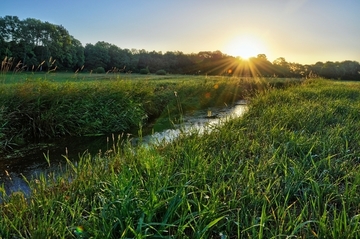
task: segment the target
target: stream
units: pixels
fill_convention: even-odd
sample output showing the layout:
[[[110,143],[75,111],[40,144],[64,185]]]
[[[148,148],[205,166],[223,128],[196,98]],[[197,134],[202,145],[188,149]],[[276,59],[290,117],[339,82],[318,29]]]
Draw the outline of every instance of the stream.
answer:
[[[92,156],[100,151],[104,152],[112,146],[112,135],[101,135],[103,136],[79,137],[67,137],[50,141],[34,143],[19,151],[6,155],[0,155],[0,185],[4,185],[5,190],[7,194],[14,192],[21,191],[26,195],[30,195],[30,189],[24,178],[29,179],[34,179],[44,172],[55,171],[62,165],[66,164],[65,155],[68,159],[76,161],[85,152],[89,152]],[[211,130],[211,126],[220,124],[228,118],[241,116],[246,111],[246,101],[240,101],[233,105],[222,108],[210,108],[206,110],[200,110],[190,114],[186,114],[183,118],[182,123],[171,128],[158,132],[152,132],[146,135],[143,133],[141,140],[135,136],[131,135],[131,139],[134,144],[139,142],[150,145],[159,143],[170,142],[181,134],[195,132],[203,133],[206,130]],[[45,157],[49,157],[51,163],[50,167]],[[1,201],[1,191],[0,193],[0,203]]]

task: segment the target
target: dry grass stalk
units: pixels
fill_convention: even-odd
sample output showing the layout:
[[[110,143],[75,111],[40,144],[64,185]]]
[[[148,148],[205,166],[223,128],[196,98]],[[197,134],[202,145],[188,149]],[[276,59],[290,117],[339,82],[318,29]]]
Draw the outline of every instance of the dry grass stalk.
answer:
[[[15,58],[6,56],[3,60],[1,64],[1,73],[5,73],[4,74],[12,70],[12,68],[14,73],[15,73],[23,71],[27,66],[25,65],[20,61],[16,64],[14,68],[13,67],[14,61],[15,63]]]
[[[6,73],[11,69],[14,62],[14,58],[10,57],[8,57],[6,56],[2,62],[1,67],[1,71],[2,73]]]

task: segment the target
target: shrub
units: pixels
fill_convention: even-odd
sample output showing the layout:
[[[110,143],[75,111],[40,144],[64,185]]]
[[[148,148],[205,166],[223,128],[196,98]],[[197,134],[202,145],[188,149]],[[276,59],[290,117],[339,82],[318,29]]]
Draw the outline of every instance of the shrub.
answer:
[[[148,68],[144,68],[140,70],[140,74],[149,74],[149,72]]]
[[[164,70],[158,70],[156,73],[156,75],[166,75],[166,71]]]
[[[105,73],[105,69],[102,67],[97,67],[95,70],[96,73]]]

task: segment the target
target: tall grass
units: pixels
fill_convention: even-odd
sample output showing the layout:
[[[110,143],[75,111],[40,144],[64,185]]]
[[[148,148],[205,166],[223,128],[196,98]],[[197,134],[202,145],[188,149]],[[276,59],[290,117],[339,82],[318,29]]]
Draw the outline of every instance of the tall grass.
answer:
[[[181,137],[170,144],[148,147],[132,147],[126,139],[113,139],[113,144],[106,153],[93,156],[84,153],[77,164],[69,162],[61,177],[46,173],[39,180],[29,180],[33,193],[27,200],[21,192],[8,196],[0,207],[0,236],[10,238],[170,238],[357,238],[360,231],[360,198],[359,147],[360,137],[356,130],[360,127],[359,113],[360,107],[359,84],[314,80],[283,90],[273,90],[253,96],[247,112],[242,118],[229,120],[208,132]]]
[[[146,115],[144,110],[138,102],[134,102],[125,90],[127,89],[118,90],[119,85],[116,84],[109,86],[94,83],[90,84],[65,83],[59,84],[41,80],[34,82],[30,82],[13,85],[6,85],[1,88],[1,93],[0,100],[2,107],[4,117],[3,132],[8,138],[12,135],[19,140],[24,139],[33,139],[45,137],[56,137],[64,135],[75,135],[98,134],[109,132],[115,132],[124,131],[137,125]]]
[[[38,74],[33,75],[21,74],[27,80],[16,83],[9,83],[0,85],[0,112],[2,116],[0,120],[0,150],[8,149],[18,144],[25,143],[34,139],[60,137],[66,135],[92,135],[128,131],[136,127],[140,124],[146,123],[147,119],[157,119],[157,126],[162,127],[166,126],[180,118],[182,113],[205,108],[211,106],[216,106],[233,103],[237,100],[249,97],[257,91],[262,91],[271,87],[271,81],[264,80],[256,82],[252,79],[209,77],[184,77],[148,78],[122,78],[117,75],[113,78],[97,80],[84,81],[70,78],[70,74],[54,73],[38,78]],[[179,112],[179,103],[184,112]],[[178,97],[173,96],[176,91]],[[70,79],[67,83],[64,79]],[[284,85],[288,84],[283,80]]]

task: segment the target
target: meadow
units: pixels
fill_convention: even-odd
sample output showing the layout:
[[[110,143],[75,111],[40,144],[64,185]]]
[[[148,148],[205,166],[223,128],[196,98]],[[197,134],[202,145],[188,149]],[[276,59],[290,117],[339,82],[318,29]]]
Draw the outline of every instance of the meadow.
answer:
[[[0,207],[0,237],[7,238],[226,238],[358,238],[360,234],[360,200],[358,196],[360,191],[359,151],[360,134],[356,133],[360,126],[359,114],[360,106],[359,83],[311,79],[297,84],[277,88],[273,87],[259,88],[250,95],[248,109],[243,117],[231,119],[205,133],[185,135],[169,144],[162,144],[153,147],[133,146],[121,135],[112,137],[112,147],[102,154],[95,155],[83,154],[76,165],[69,160],[67,166],[62,175],[56,175],[50,172],[35,180],[28,180],[33,192],[28,199],[20,192],[5,196],[5,200]],[[226,87],[222,92],[231,91],[232,87]],[[214,90],[214,83],[208,88]]]

